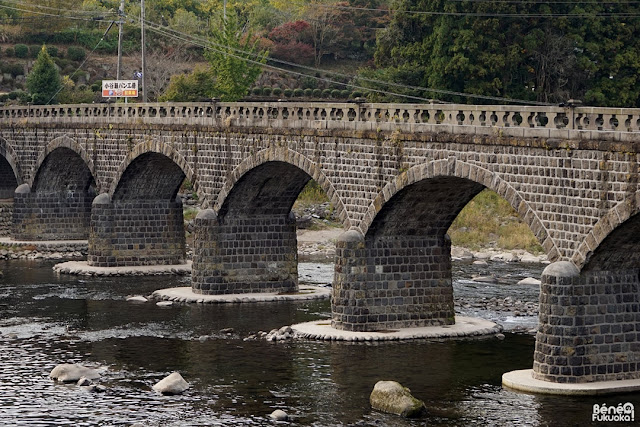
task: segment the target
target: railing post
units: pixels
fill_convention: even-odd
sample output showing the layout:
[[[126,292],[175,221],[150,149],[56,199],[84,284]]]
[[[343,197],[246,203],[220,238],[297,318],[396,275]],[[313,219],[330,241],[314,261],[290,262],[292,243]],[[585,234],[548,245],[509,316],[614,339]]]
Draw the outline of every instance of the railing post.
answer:
[[[575,110],[576,108],[581,106],[582,105],[582,101],[581,100],[569,99],[566,104],[569,107],[570,111],[570,117],[571,125],[570,129],[573,130],[575,129]]]

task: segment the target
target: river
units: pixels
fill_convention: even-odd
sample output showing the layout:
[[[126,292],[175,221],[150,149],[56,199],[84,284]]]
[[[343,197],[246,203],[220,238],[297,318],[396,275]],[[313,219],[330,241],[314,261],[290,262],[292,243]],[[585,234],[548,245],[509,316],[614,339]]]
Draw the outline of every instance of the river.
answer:
[[[532,334],[507,332],[504,339],[362,343],[244,340],[255,332],[330,316],[329,301],[218,305],[178,305],[160,308],[153,303],[135,304],[124,301],[127,294],[148,294],[157,289],[188,284],[189,279],[172,277],[98,278],[55,276],[49,262],[13,261],[0,264],[4,276],[0,281],[0,424],[21,426],[90,425],[201,426],[274,425],[267,415],[277,408],[289,413],[290,420],[277,425],[308,426],[537,425],[588,425],[594,403],[613,405],[630,401],[639,407],[638,396],[628,395],[595,398],[548,397],[515,392],[501,388],[501,375],[508,370],[531,368],[534,342]],[[491,263],[488,267],[454,264],[454,290],[461,314],[486,317],[503,324],[506,330],[535,327],[536,316],[519,316],[497,309],[487,310],[473,303],[490,297],[537,301],[538,287],[514,285],[521,277],[539,277],[542,267]],[[375,382],[382,379],[398,380],[427,404],[428,416],[417,420],[408,420],[372,411],[367,400]],[[108,388],[105,393],[90,393],[74,385],[55,384],[47,375],[57,363],[79,363],[104,369],[100,382]],[[160,396],[151,391],[151,386],[173,371],[179,371],[192,387],[181,396]],[[328,283],[332,278],[332,264],[300,264],[300,278],[305,282]],[[503,279],[499,284],[476,283],[468,279],[474,274],[488,271]],[[234,328],[232,333],[219,332],[225,328]]]

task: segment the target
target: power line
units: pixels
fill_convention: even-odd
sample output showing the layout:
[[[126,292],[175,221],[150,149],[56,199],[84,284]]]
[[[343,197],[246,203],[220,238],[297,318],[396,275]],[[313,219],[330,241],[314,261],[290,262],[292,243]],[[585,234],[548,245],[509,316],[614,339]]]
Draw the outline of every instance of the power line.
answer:
[[[398,13],[414,15],[437,16],[477,17],[478,18],[569,18],[573,19],[592,18],[635,18],[640,17],[640,13],[620,12],[609,12],[599,11],[596,15],[587,12],[579,13],[509,13],[487,12],[458,12],[436,11],[420,11],[404,10],[382,9],[351,6],[318,4],[317,7],[335,9],[364,11],[394,13]],[[468,0],[452,0],[455,1],[470,1]]]
[[[150,21],[144,21],[155,31],[168,37],[171,37],[203,48],[212,50],[227,55],[282,72],[315,79],[321,81],[373,92],[423,101],[433,102],[434,100],[427,98],[359,86],[294,71],[258,62],[216,49],[212,46],[225,49],[229,49],[242,54],[248,54],[254,57],[258,57],[258,54],[248,52],[228,46],[221,45],[202,38],[196,37]],[[428,92],[437,94],[487,100],[493,101],[546,106],[554,104],[485,95],[479,95],[453,91],[407,85],[362,77],[358,76],[359,80],[379,85],[390,86],[415,91]],[[269,58],[270,61],[311,71],[347,78],[352,80],[354,76],[332,71],[323,70],[316,68],[277,59],[273,58]]]
[[[95,21],[94,19],[75,16],[70,15],[54,14],[43,12],[22,9],[1,4],[0,3],[0,8],[1,8],[34,14],[38,15],[50,17],[61,18],[73,20],[90,21]]]

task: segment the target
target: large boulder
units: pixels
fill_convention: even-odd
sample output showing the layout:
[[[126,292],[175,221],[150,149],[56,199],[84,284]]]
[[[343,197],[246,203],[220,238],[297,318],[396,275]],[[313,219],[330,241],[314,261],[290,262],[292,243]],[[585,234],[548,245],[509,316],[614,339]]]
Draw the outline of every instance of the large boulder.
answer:
[[[189,385],[178,372],[174,372],[163,379],[153,386],[153,390],[159,393],[164,394],[171,395],[180,394],[189,388]]]
[[[50,378],[63,382],[76,382],[84,377],[90,380],[99,378],[100,376],[99,372],[94,369],[75,364],[59,364],[50,373]]]
[[[378,381],[375,385],[370,397],[370,403],[373,409],[405,417],[417,417],[423,414],[426,410],[424,402],[412,396],[409,389],[404,387],[396,381]]]

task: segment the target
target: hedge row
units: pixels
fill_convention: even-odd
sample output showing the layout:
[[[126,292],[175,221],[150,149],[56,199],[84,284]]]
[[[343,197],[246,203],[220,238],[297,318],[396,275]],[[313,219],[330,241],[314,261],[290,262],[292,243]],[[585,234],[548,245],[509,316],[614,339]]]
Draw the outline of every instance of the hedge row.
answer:
[[[344,99],[361,97],[364,95],[359,91],[355,91],[332,89],[313,89],[309,88],[305,89],[282,89],[278,87],[273,88],[269,87],[254,87],[251,91],[252,94],[256,96],[274,96],[278,97],[283,95],[288,98],[293,97],[308,97],[321,98]]]
[[[27,58],[36,58],[42,49],[42,45],[32,45],[28,46],[25,44],[17,44],[12,47],[5,48],[4,56],[9,57],[13,57],[26,59]],[[86,51],[82,47],[72,46],[68,46],[66,54],[70,60],[77,61],[83,60],[86,56]],[[47,51],[51,57],[58,58],[64,58],[64,53],[54,46],[47,46]]]

